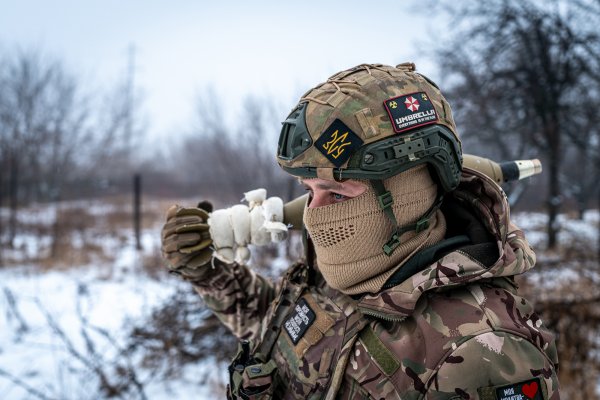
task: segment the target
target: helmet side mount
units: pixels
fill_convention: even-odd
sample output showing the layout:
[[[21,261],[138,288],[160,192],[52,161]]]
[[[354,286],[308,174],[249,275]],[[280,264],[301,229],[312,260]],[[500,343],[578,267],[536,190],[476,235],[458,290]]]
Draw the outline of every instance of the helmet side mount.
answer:
[[[300,102],[282,124],[282,128],[279,139],[278,146],[277,157],[283,160],[292,160],[311,147],[313,141],[308,131],[305,118],[306,110],[308,102]]]

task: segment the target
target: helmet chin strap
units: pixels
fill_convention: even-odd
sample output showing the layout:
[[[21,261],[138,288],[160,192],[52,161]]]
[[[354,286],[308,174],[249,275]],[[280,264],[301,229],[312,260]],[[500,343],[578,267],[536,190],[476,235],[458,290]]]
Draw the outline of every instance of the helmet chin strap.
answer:
[[[387,256],[390,256],[397,247],[401,244],[400,237],[405,233],[413,230],[419,233],[429,228],[430,220],[440,206],[443,200],[443,194],[439,194],[436,201],[423,216],[422,216],[414,223],[400,227],[392,210],[393,200],[392,194],[385,187],[383,180],[369,180],[377,196],[377,200],[380,208],[391,222],[394,230],[390,239],[383,245],[382,249]]]

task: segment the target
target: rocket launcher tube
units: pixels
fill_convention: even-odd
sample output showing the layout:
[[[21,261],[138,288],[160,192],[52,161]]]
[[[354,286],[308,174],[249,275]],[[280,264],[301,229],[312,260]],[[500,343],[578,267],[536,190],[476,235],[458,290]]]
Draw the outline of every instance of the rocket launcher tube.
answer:
[[[463,154],[463,166],[485,174],[499,184],[507,182],[519,180],[542,172],[542,167],[541,163],[538,159],[528,160],[517,160],[497,163],[489,159],[482,157],[467,154]]]
[[[538,174],[542,172],[542,167],[541,163],[538,159],[509,161],[497,163],[487,158],[467,154],[463,154],[463,167],[475,170],[486,175],[499,184],[522,179]],[[291,226],[292,229],[300,229],[303,223],[302,219],[305,205],[309,195],[305,194],[283,205],[283,222]]]
[[[283,222],[289,226],[291,226],[291,229],[301,229],[303,222],[303,216],[305,205],[308,199],[309,194],[307,193],[303,195],[294,199],[289,202],[284,204],[283,209]]]
[[[542,165],[539,159],[534,159],[532,160],[518,160],[513,162],[518,165],[519,173],[519,180],[528,177],[538,174],[542,173]]]

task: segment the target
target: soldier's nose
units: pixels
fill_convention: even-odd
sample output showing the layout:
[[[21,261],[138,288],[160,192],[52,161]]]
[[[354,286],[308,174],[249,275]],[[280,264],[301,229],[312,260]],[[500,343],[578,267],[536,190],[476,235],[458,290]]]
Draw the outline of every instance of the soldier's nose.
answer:
[[[326,205],[331,204],[331,201],[327,202],[328,196],[317,192],[312,195],[313,196],[309,199],[308,208],[314,208]]]

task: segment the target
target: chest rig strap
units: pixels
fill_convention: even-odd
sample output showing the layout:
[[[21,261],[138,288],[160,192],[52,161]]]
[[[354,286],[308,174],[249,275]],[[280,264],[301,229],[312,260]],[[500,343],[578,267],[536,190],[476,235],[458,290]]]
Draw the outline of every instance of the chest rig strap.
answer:
[[[278,397],[277,390],[280,385],[278,381],[277,368],[274,361],[269,358],[284,322],[306,288],[309,277],[309,267],[302,263],[298,263],[292,267],[287,274],[277,297],[273,305],[275,312],[269,322],[263,339],[254,350],[252,355],[252,343],[247,340],[240,341],[237,354],[229,367],[230,381],[227,392],[228,399],[269,399]]]
[[[287,274],[274,306],[276,311],[269,323],[267,330],[263,339],[256,349],[256,354],[267,357],[270,354],[277,340],[281,327],[296,303],[299,299],[306,288],[308,281],[309,267],[304,264],[297,264]],[[280,304],[286,302],[285,306]]]

